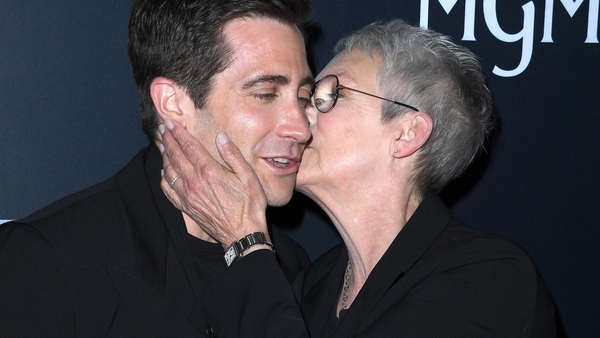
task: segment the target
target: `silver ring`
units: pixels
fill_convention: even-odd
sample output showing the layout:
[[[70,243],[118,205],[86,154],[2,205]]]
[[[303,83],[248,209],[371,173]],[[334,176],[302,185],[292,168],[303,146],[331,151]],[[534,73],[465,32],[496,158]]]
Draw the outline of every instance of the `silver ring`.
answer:
[[[176,181],[181,177],[178,173],[172,180],[169,185],[170,185],[171,188],[173,188],[175,183],[176,183]]]

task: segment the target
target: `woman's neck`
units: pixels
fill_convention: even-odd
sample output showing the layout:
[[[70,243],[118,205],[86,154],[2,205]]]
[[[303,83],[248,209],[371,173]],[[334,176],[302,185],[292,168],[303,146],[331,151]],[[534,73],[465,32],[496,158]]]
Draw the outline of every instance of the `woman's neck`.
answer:
[[[401,198],[402,194],[377,194],[377,196],[365,196],[365,194],[332,194],[330,189],[325,193],[316,192],[310,195],[327,213],[343,239],[348,251],[350,265],[348,283],[344,285],[338,306],[338,314],[344,303],[348,308],[356,297],[374,268],[418,206],[417,198]],[[347,294],[347,300],[343,303],[343,293]]]

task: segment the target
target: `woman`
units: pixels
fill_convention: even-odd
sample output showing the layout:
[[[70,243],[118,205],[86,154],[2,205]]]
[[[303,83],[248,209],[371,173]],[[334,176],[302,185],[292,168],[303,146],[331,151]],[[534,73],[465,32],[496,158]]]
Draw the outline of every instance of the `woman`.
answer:
[[[336,56],[319,75],[312,96],[313,106],[308,111],[313,138],[305,150],[297,179],[297,189],[311,198],[326,211],[344,242],[318,259],[307,273],[301,297],[301,308],[311,337],[396,337],[551,337],[556,335],[553,322],[554,308],[536,268],[522,249],[509,240],[480,233],[457,220],[436,195],[448,182],[463,172],[481,148],[490,126],[491,98],[474,55],[441,35],[396,21],[369,25],[339,42]],[[202,223],[228,248],[240,235],[230,235],[236,227],[200,206],[211,202],[198,203],[201,188],[189,186],[203,175],[200,169],[191,174],[191,164],[179,165],[182,151],[167,132],[165,142],[173,167],[165,155],[165,175],[162,186],[171,200]],[[244,181],[251,177],[238,162],[233,161],[235,154],[228,147],[223,158]],[[265,222],[252,210],[235,219],[238,225]],[[237,210],[262,209],[260,193],[247,192],[256,203]],[[177,174],[181,174],[183,185],[170,187],[168,181]],[[222,185],[244,185],[229,182]]]

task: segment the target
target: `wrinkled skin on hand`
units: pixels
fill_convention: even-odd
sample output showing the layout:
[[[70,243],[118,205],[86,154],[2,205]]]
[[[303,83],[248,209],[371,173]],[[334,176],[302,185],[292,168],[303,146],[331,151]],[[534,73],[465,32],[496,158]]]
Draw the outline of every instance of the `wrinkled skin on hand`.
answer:
[[[180,210],[186,214],[210,236],[227,248],[233,243],[248,234],[255,232],[267,232],[265,211],[267,206],[266,196],[256,174],[237,148],[223,132],[216,137],[216,146],[228,169],[215,160],[201,143],[176,122],[166,121],[159,128],[162,138],[162,146],[159,146],[162,154],[164,171],[161,181],[161,187],[168,199]],[[176,175],[181,175],[172,188],[169,184]]]

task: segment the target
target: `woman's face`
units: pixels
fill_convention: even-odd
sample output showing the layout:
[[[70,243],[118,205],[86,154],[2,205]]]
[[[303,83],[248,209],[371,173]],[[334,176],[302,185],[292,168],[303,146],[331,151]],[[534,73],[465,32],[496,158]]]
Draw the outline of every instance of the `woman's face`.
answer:
[[[341,188],[345,191],[354,191],[369,183],[371,176],[378,175],[385,166],[385,161],[391,159],[388,154],[392,142],[384,131],[387,127],[380,122],[382,100],[350,90],[340,89],[336,105],[327,113],[320,113],[313,106],[308,110],[312,124],[312,140],[305,149],[297,178],[297,189],[311,196],[321,189],[329,190]],[[380,96],[376,78],[380,65],[378,56],[371,58],[358,49],[350,53],[344,52],[335,57],[317,77],[317,80],[328,74],[336,74],[340,84],[352,88]]]

